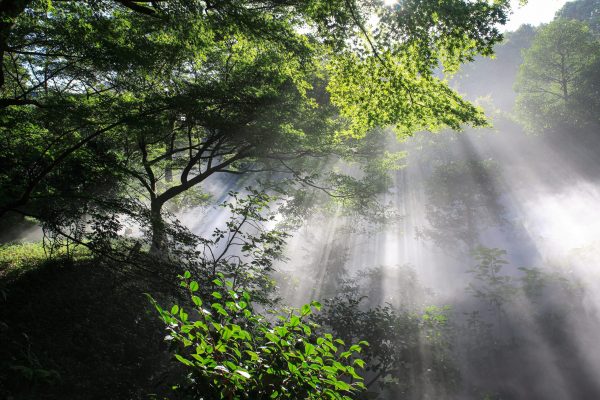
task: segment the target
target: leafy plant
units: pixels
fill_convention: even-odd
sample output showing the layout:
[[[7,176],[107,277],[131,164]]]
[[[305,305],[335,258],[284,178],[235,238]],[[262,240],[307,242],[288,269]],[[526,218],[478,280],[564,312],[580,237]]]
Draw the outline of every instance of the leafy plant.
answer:
[[[516,288],[511,277],[507,275],[502,274],[503,267],[509,263],[505,259],[507,252],[501,249],[487,248],[479,245],[473,253],[473,256],[477,262],[476,266],[468,271],[474,278],[473,282],[468,285],[467,291],[484,301],[499,317],[503,312],[503,306],[512,299],[517,292]]]
[[[189,370],[186,382],[175,388],[195,398],[202,399],[351,399],[353,395],[364,389],[363,378],[356,372],[355,367],[364,367],[364,362],[358,356],[366,342],[349,345],[327,333],[321,336],[315,333],[316,325],[308,321],[309,316],[322,306],[316,301],[278,316],[272,321],[256,313],[253,309],[249,293],[233,291],[233,283],[225,280],[221,273],[213,282],[216,289],[205,301],[199,297],[199,285],[187,271],[181,278],[181,286],[185,288],[193,305],[193,311],[191,315],[178,305],[174,305],[170,310],[165,310],[149,295],[152,302],[167,326],[167,339],[173,343],[176,349],[175,358]]]
[[[384,172],[396,168],[402,154],[388,153],[384,142],[374,147],[371,141],[381,136],[376,127],[395,126],[399,140],[421,130],[485,124],[482,110],[462,99],[437,72],[440,65],[449,73],[478,54],[489,55],[502,36],[496,25],[505,23],[510,9],[510,0],[405,0],[400,7],[388,7],[382,1],[352,0],[259,0],[218,1],[182,0],[164,2],[99,0],[90,2],[27,0],[10,2],[0,12],[0,56],[3,60],[0,70],[0,219],[13,214],[33,216],[59,232],[75,224],[79,235],[98,243],[103,251],[122,230],[115,214],[126,216],[149,230],[155,255],[169,252],[168,210],[207,199],[207,183],[216,176],[266,173],[276,180],[291,179],[299,185],[328,191],[346,205],[377,207],[376,197],[391,182]],[[330,167],[338,161],[356,164],[364,175],[358,178]],[[368,21],[377,14],[376,27]]]

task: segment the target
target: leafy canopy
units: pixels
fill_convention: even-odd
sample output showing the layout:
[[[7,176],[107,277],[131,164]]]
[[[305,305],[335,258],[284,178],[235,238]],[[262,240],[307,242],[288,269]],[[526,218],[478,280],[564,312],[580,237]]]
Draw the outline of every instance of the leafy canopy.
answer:
[[[0,11],[6,24],[0,24],[0,51],[4,79],[0,84],[0,140],[7,145],[0,152],[0,216],[10,211],[34,216],[59,232],[68,231],[82,241],[88,233],[84,226],[99,227],[103,247],[119,236],[124,215],[142,227],[149,227],[152,248],[163,251],[168,240],[167,207],[206,198],[205,182],[216,175],[261,173],[333,194],[346,205],[371,206],[376,195],[387,189],[386,165],[396,168],[402,155],[388,153],[380,128],[394,127],[400,140],[418,131],[485,124],[481,110],[468,103],[449,87],[446,76],[479,54],[491,55],[493,46],[502,38],[497,26],[505,22],[510,8],[508,0],[406,0],[389,7],[382,0],[229,0],[213,2],[194,0],[135,2],[122,0],[66,1],[23,0],[10,2],[11,13]],[[332,172],[334,163],[344,166]],[[291,193],[288,185],[279,192]]]

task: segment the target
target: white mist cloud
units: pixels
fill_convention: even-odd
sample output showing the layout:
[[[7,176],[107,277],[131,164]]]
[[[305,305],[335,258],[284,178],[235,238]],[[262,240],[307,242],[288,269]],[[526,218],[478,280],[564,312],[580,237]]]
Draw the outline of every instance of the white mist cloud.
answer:
[[[532,196],[522,203],[526,217],[526,224],[530,233],[540,248],[546,254],[562,257],[575,250],[590,247],[600,236],[600,210],[597,205],[600,200],[600,188],[590,183],[581,182],[563,190],[558,193],[543,193],[536,196]]]

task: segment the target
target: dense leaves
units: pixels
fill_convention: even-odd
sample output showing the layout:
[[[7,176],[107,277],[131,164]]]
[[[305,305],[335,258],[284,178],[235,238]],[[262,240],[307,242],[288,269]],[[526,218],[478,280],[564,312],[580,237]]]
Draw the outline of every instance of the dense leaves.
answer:
[[[320,336],[313,333],[315,326],[307,321],[314,309],[320,309],[320,304],[315,302],[276,318],[274,322],[257,315],[253,309],[250,296],[245,292],[239,293],[233,290],[233,284],[221,275],[213,281],[214,292],[204,300],[197,295],[199,287],[198,282],[191,280],[191,273],[182,275],[181,285],[188,291],[193,307],[189,313],[177,304],[168,311],[153,302],[168,328],[167,340],[175,342],[177,350],[176,359],[186,366],[189,373],[189,380],[178,389],[198,399],[349,399],[364,386],[354,367],[365,365],[357,356],[365,343],[350,345],[327,334]]]
[[[596,85],[588,85],[588,79],[596,75],[600,45],[598,41],[582,21],[558,19],[539,30],[531,46],[524,54],[524,61],[520,69],[516,85],[519,96],[517,103],[518,110],[531,130],[555,129],[566,126],[584,126],[591,121],[597,122],[596,95],[597,89]]]
[[[0,212],[28,213],[61,229],[88,215],[121,214],[152,227],[152,248],[158,252],[164,250],[168,231],[164,217],[167,204],[176,205],[215,174],[273,173],[306,186],[332,192],[341,187],[344,197],[356,197],[356,191],[373,195],[384,190],[380,180],[327,174],[327,168],[315,168],[315,160],[367,163],[362,150],[370,146],[361,140],[377,134],[372,128],[395,126],[401,138],[422,129],[459,128],[464,124],[484,125],[482,112],[459,97],[436,71],[441,64],[448,72],[479,54],[489,55],[501,36],[496,25],[505,22],[509,1],[406,1],[391,7],[380,1],[272,1],[232,0],[213,3],[191,0],[144,2],[102,0],[87,2],[8,1],[0,39],[3,60],[0,111],[2,140],[8,143],[0,157],[2,164]],[[121,227],[115,222],[111,234],[115,236]],[[375,190],[368,185],[374,181],[378,184]]]

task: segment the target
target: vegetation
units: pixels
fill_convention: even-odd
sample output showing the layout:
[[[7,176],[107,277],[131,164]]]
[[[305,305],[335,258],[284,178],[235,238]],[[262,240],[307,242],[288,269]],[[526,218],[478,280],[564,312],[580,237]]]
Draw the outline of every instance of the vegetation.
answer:
[[[565,4],[557,14],[557,17],[564,19],[571,19],[586,22],[592,31],[597,34],[600,30],[600,13],[597,1],[593,0],[581,0],[577,1],[570,1]]]
[[[56,247],[46,246],[42,243],[18,243],[16,244],[4,244],[0,246],[0,267],[1,275],[5,278],[11,274],[18,274],[23,273],[25,268],[36,268],[42,263],[54,258],[57,259],[74,259],[79,260],[90,254],[85,247],[75,245],[70,248],[67,246],[62,246]]]
[[[520,95],[516,106],[527,120],[530,128],[539,130],[557,128],[570,125],[583,125],[587,122],[596,122],[596,115],[589,112],[591,108],[595,110],[596,89],[594,84],[588,85],[587,79],[591,79],[590,71],[598,62],[599,44],[585,24],[580,21],[559,19],[540,29],[533,41],[531,47],[524,53],[524,60],[518,76],[517,89]]]
[[[299,310],[290,310],[286,316],[279,316],[273,324],[253,312],[251,298],[247,292],[239,294],[232,290],[234,283],[224,280],[223,274],[213,281],[215,291],[205,305],[197,294],[199,283],[190,279],[192,275],[188,272],[182,276],[181,285],[187,289],[194,305],[195,315],[191,316],[176,304],[168,312],[152,300],[168,328],[169,334],[166,339],[176,342],[179,350],[175,357],[191,370],[188,383],[178,389],[192,393],[195,397],[222,399],[270,399],[274,398],[307,399],[349,399],[363,388],[362,380],[353,367],[361,368],[365,362],[356,356],[367,343],[346,346],[342,340],[333,338],[329,333],[322,336],[313,334],[314,325],[307,321],[314,309],[321,309],[318,301],[304,306]]]
[[[512,0],[225,0],[221,1],[7,0],[0,5],[0,348],[0,397],[10,399],[397,399],[424,400],[542,398],[598,398],[598,356],[591,350],[600,324],[592,268],[600,251],[587,243],[578,257],[558,259],[567,244],[545,238],[554,222],[571,245],[597,233],[591,220],[584,233],[573,232],[570,216],[581,208],[590,213],[597,199],[600,52],[598,0],[569,1],[550,23],[502,34]],[[572,210],[566,205],[570,195],[577,199]]]
[[[459,372],[455,367],[451,351],[453,332],[450,322],[451,310],[448,306],[411,307],[406,304],[389,304],[378,305],[373,300],[373,296],[367,297],[364,293],[368,286],[358,290],[345,286],[340,294],[326,302],[322,315],[317,315],[317,321],[347,342],[360,339],[366,340],[370,344],[364,351],[362,356],[366,364],[366,381],[367,392],[361,398],[376,398],[383,394],[390,398],[398,397],[451,396],[456,393],[460,380]]]
[[[177,381],[170,376],[176,372],[169,363],[170,355],[162,342],[161,325],[141,291],[152,291],[161,299],[165,292],[165,285],[144,276],[133,266],[95,258],[75,256],[72,261],[62,257],[45,261],[46,256],[41,253],[39,258],[28,264],[29,268],[22,268],[18,276],[3,277],[0,289],[0,342],[0,397],[23,399],[54,399],[59,398],[84,399],[109,397],[114,398],[134,398],[151,393],[169,395],[169,385]]]
[[[81,241],[82,224],[95,225],[104,235],[115,235],[122,225],[111,216],[119,212],[147,227],[155,253],[164,250],[167,232],[163,208],[165,204],[214,175],[266,171],[287,175],[304,186],[326,188],[342,197],[365,191],[353,178],[320,172],[310,160],[333,156],[363,162],[385,152],[362,141],[377,126],[395,125],[401,138],[421,129],[458,128],[465,123],[483,125],[482,112],[463,100],[433,73],[440,61],[449,72],[478,53],[489,55],[501,36],[494,24],[505,22],[509,1],[405,2],[402,7],[387,7],[379,2],[279,2],[231,1],[213,5],[196,0],[142,4],[116,1],[76,2],[13,1],[6,11],[7,25],[3,27],[2,137],[6,150],[2,159],[3,179],[0,212],[29,213],[60,232],[68,231]],[[380,17],[376,33],[369,32],[368,21],[372,14]]]

